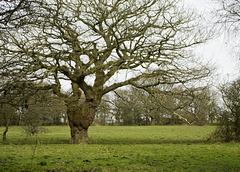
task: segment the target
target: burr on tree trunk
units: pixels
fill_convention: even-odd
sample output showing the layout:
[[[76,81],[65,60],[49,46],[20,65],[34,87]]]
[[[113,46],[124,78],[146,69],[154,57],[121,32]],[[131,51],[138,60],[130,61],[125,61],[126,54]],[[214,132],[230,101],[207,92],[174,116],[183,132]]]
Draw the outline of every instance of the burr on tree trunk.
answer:
[[[94,103],[85,101],[85,102],[79,105],[76,102],[70,105],[68,105],[67,113],[68,115],[69,124],[71,132],[71,139],[70,143],[73,144],[86,144],[90,143],[90,140],[88,136],[88,128],[92,123],[94,119],[96,108],[96,107],[92,105]]]
[[[92,123],[94,119],[96,110],[98,106],[100,103],[101,98],[96,98],[97,96],[94,98],[87,97],[81,98],[82,93],[79,89],[77,84],[72,84],[72,88],[74,92],[75,93],[67,98],[66,97],[65,103],[66,101],[68,119],[71,133],[71,138],[70,143],[73,144],[86,144],[90,143],[90,140],[88,136],[88,129],[89,127]]]

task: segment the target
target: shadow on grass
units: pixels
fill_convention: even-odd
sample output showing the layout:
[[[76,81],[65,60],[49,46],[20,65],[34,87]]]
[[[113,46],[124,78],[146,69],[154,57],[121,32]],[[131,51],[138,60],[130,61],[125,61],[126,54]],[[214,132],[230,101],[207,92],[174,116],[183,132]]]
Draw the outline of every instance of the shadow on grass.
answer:
[[[91,144],[95,144],[112,145],[119,145],[124,144],[124,145],[141,144],[195,144],[206,143],[209,141],[205,140],[178,140],[176,139],[166,140],[148,139],[149,140],[143,139],[135,139],[137,140],[132,139],[126,140],[123,138],[120,139],[112,140],[103,139],[99,140],[95,140],[93,139]]]
[[[206,140],[188,140],[170,139],[150,139],[140,138],[136,139],[122,138],[111,139],[105,138],[107,139],[101,138],[97,138],[99,139],[93,138],[91,138],[91,144],[94,145],[98,144],[101,145],[123,145],[150,144],[196,144],[201,144],[209,142]],[[26,137],[24,138],[9,140],[7,144],[18,145],[25,145],[44,144],[50,145],[53,144],[70,144],[70,137],[69,139],[65,138],[60,138],[46,139],[39,137],[40,138],[32,137]],[[0,144],[3,144],[3,142],[0,142]]]

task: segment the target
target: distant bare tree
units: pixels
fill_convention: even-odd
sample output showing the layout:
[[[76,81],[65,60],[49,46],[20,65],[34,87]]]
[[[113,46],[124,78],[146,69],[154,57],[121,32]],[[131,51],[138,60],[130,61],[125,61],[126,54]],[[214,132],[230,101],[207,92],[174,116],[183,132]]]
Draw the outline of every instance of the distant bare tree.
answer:
[[[236,79],[238,80],[228,83],[221,87],[220,92],[221,90],[222,97],[225,107],[221,115],[220,122],[221,122],[221,126],[217,128],[217,129],[212,136],[212,140],[213,139],[218,141],[229,142],[235,141],[240,142],[240,79]]]
[[[3,138],[2,136],[3,143],[7,143],[7,134],[11,120],[14,116],[16,112],[16,108],[15,107],[8,104],[0,104],[0,126],[5,126],[5,129],[3,133]]]
[[[235,136],[235,140],[240,141],[240,79],[237,80],[233,82],[229,85],[224,86],[221,90],[224,103],[226,105],[227,109],[230,113],[229,120],[233,122],[233,131]]]
[[[239,32],[240,20],[240,0],[219,0],[222,6],[222,8],[218,10],[219,18],[218,22],[224,24],[225,24],[226,27],[232,31]]]
[[[229,40],[230,40],[229,44],[232,45],[234,45],[233,48],[237,55],[238,60],[237,67],[240,73],[240,59],[239,57],[240,53],[239,49],[240,45],[240,41],[239,37],[240,33],[240,0],[218,0],[219,3],[220,1],[221,7],[217,12],[217,23],[225,30],[226,30],[229,36]],[[237,43],[232,43],[235,41]]]
[[[22,117],[21,121],[21,125],[22,125],[26,126],[24,128],[27,134],[32,135],[38,134],[39,133],[43,130],[42,126],[45,125],[57,125],[61,124],[61,120],[62,114],[66,114],[66,110],[65,103],[55,95],[49,90],[39,90],[34,94],[28,97],[25,107],[21,108]]]

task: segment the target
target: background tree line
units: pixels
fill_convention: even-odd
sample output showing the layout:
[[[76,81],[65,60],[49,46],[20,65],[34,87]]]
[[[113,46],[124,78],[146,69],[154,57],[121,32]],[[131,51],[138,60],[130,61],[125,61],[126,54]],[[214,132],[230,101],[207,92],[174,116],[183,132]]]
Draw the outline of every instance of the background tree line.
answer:
[[[113,95],[109,95],[103,99],[102,103],[98,111],[96,118],[96,122],[102,125],[170,125],[181,124],[200,125],[211,124],[216,123],[219,119],[221,108],[219,102],[219,96],[216,91],[208,87],[200,88],[193,88],[187,89],[181,85],[176,86],[172,85],[167,85],[163,86],[158,86],[152,89],[154,93],[152,95],[144,90],[131,87],[128,89],[115,91]]]
[[[240,79],[235,80],[219,86],[218,90],[211,88],[213,87],[195,88],[191,88],[189,89],[181,85],[175,86],[174,85],[160,86],[151,89],[152,93],[150,94],[144,90],[131,87],[128,89],[115,91],[112,97],[108,95],[103,100],[95,119],[96,124],[103,125],[180,125],[184,124],[195,125],[219,125],[215,132],[211,135],[210,140],[223,142],[240,141]]]
[[[164,85],[154,87],[150,90],[154,93],[151,95],[145,90],[132,87],[125,89],[120,89],[107,95],[103,98],[100,106],[96,114],[94,125],[175,125],[184,124],[197,125],[214,124],[218,123],[224,114],[232,115],[237,124],[239,120],[238,117],[238,102],[239,80],[232,83],[229,83],[221,87],[219,92],[208,87],[200,88],[192,88],[188,89],[181,85]],[[17,95],[17,90],[1,95],[0,118],[0,122],[1,126],[12,125],[34,126],[51,125],[67,125],[67,116],[65,104],[64,102],[48,90],[42,90],[34,91],[28,90],[28,95],[22,93]]]
[[[19,95],[8,93],[1,95],[0,118],[0,126],[5,126],[8,122],[10,126],[11,125],[28,125],[32,126],[53,125],[66,125],[67,123],[66,107],[63,101],[55,96],[51,91],[47,90],[39,90],[34,92],[34,94],[30,95]],[[11,100],[12,95],[15,97]]]

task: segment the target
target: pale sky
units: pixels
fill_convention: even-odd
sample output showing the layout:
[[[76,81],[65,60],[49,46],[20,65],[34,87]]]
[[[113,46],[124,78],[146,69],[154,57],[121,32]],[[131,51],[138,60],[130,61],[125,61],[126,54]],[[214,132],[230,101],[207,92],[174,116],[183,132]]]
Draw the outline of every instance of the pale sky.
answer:
[[[206,60],[210,60],[210,62],[216,65],[217,69],[217,73],[221,74],[220,75],[218,79],[219,82],[224,82],[233,80],[240,76],[239,70],[238,68],[240,63],[236,53],[234,53],[232,46],[234,46],[235,45],[230,42],[231,39],[229,39],[227,34],[222,33],[218,33],[215,38],[211,40],[206,44],[199,47],[198,46],[197,52],[196,50],[197,55],[202,57]],[[213,25],[213,11],[219,7],[215,0],[185,0],[187,6],[191,8],[195,9],[201,14],[208,20],[209,20],[207,24],[211,27],[211,22]],[[239,40],[236,39],[238,42]],[[237,65],[238,62],[238,67]]]

